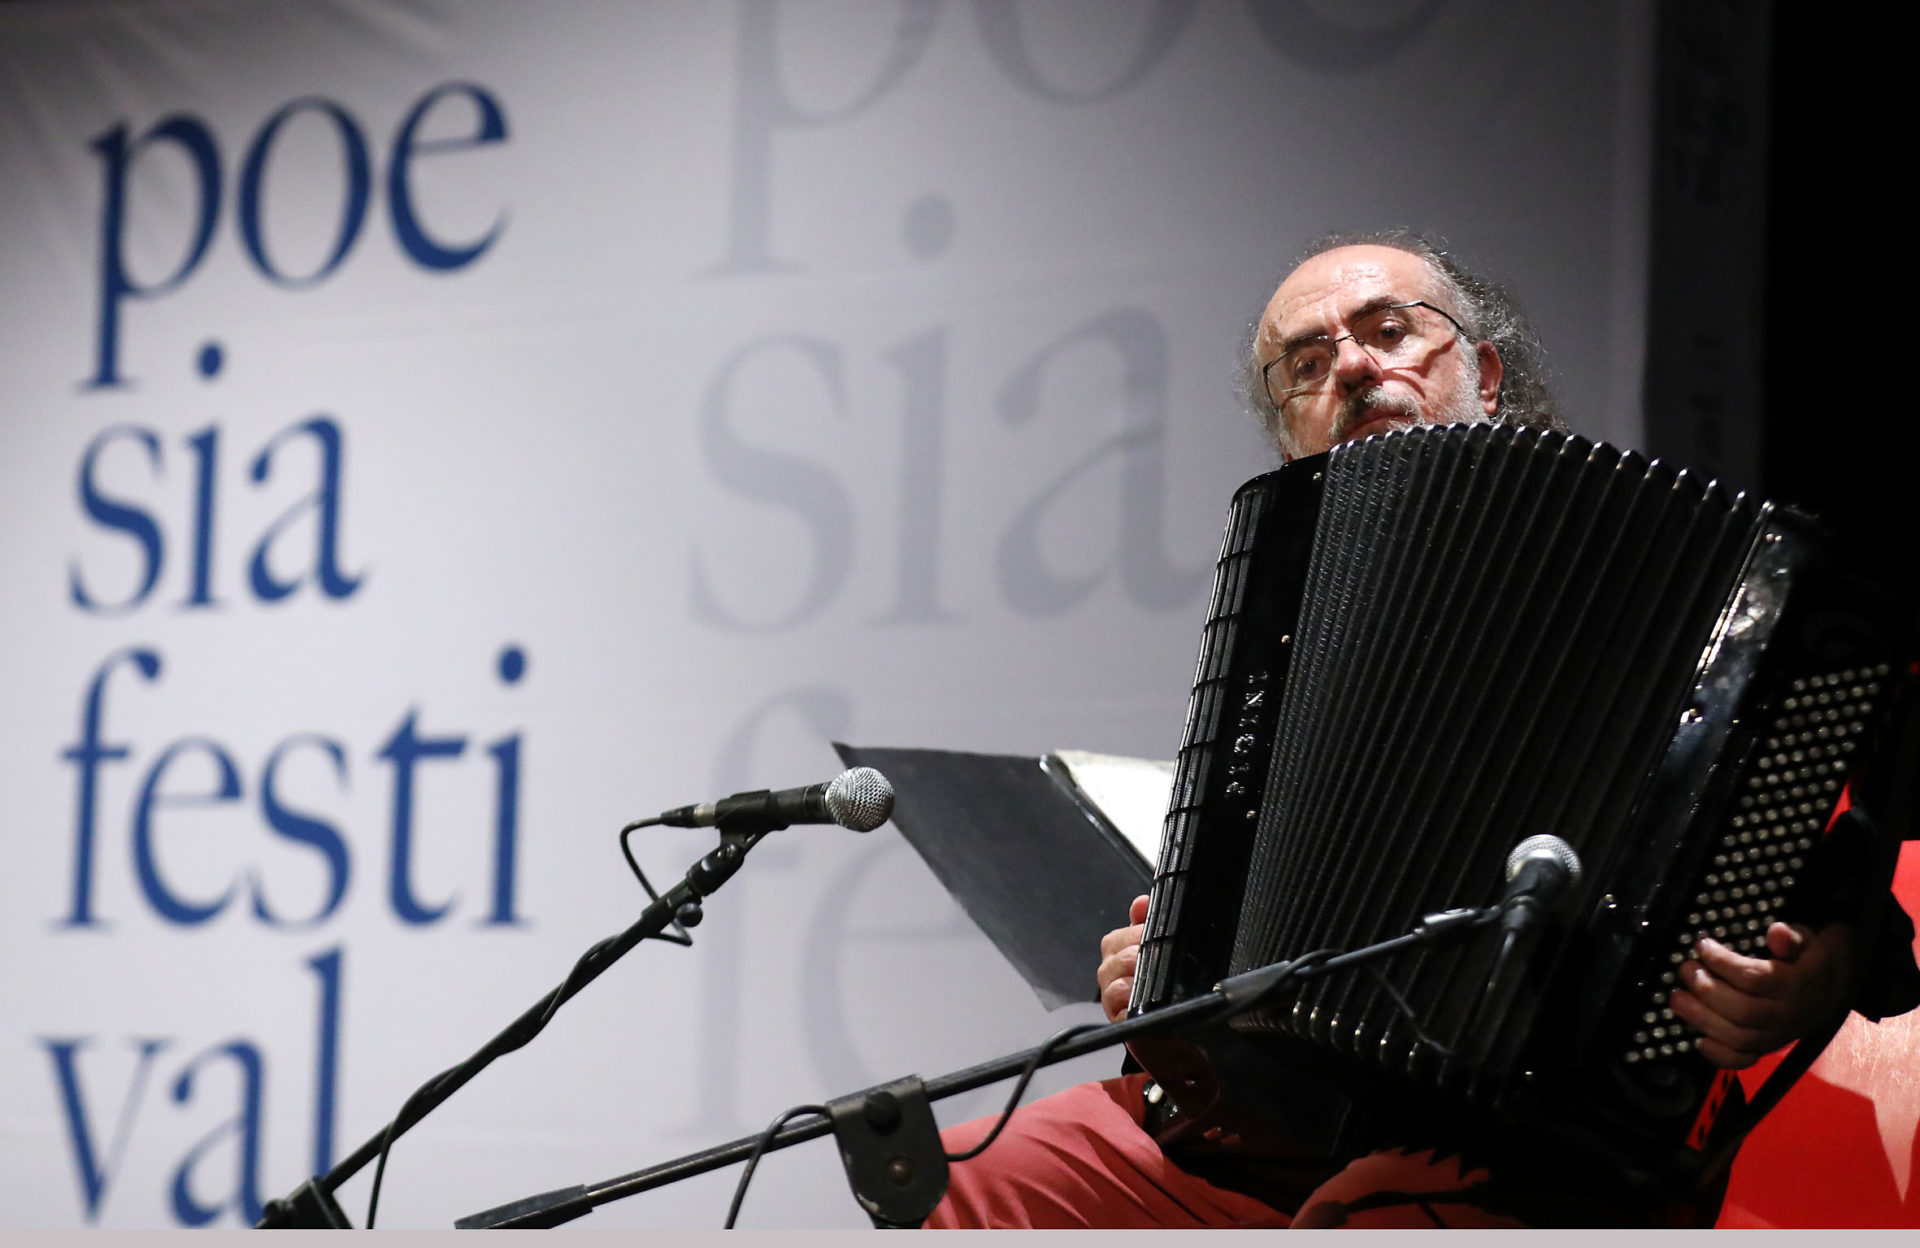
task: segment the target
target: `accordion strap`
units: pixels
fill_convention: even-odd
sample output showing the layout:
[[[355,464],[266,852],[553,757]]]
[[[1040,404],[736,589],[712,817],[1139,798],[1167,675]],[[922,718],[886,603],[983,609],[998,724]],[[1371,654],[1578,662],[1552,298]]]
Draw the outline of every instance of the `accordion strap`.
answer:
[[[1727,1128],[1718,1148],[1709,1159],[1699,1179],[1700,1186],[1719,1181],[1729,1168],[1746,1137],[1779,1102],[1822,1053],[1844,1023],[1851,1010],[1850,1006],[1840,1009],[1813,1031],[1799,1040],[1746,1104],[1733,1115],[1733,1124]]]

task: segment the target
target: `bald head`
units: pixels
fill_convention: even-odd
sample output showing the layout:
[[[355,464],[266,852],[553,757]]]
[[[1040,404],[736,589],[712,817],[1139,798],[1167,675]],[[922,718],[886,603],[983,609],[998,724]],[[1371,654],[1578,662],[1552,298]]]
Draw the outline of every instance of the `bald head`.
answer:
[[[1282,281],[1262,315],[1254,336],[1254,367],[1262,371],[1262,386],[1269,386],[1271,368],[1285,352],[1303,345],[1334,344],[1323,374],[1301,387],[1280,394],[1268,388],[1275,437],[1285,458],[1319,453],[1343,442],[1403,427],[1491,419],[1498,409],[1504,365],[1493,342],[1474,340],[1456,331],[1449,321],[1470,325],[1473,318],[1454,283],[1422,255],[1389,245],[1360,244],[1333,247],[1310,256]],[[1370,348],[1351,335],[1384,309],[1423,303],[1443,316],[1427,316],[1437,331],[1416,350],[1392,353]]]

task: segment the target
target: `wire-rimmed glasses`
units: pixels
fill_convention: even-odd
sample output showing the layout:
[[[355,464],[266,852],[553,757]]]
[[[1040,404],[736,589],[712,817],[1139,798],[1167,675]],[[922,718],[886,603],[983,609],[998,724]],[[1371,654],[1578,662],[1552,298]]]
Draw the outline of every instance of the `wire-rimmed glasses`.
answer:
[[[1269,396],[1276,407],[1323,386],[1333,370],[1340,343],[1350,339],[1367,352],[1384,368],[1403,367],[1444,346],[1451,336],[1468,337],[1466,329],[1451,314],[1422,300],[1377,307],[1352,321],[1349,333],[1335,337],[1315,337],[1299,341],[1263,366],[1262,373]]]

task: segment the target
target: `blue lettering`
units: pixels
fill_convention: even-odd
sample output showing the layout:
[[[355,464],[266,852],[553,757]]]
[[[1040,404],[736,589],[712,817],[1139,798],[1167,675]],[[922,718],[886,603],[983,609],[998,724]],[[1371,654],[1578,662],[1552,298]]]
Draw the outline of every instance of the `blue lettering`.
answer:
[[[414,763],[423,758],[458,758],[467,744],[464,737],[422,738],[415,735],[416,711],[411,709],[377,756],[394,764],[391,847],[390,899],[395,914],[404,922],[416,925],[430,924],[444,917],[456,898],[438,906],[423,905],[415,896],[412,885]]]
[[[78,558],[69,564],[69,600],[83,610],[99,613],[118,613],[132,610],[144,602],[160,576],[164,555],[163,534],[151,514],[137,505],[103,496],[95,482],[96,463],[103,449],[113,441],[130,437],[146,448],[149,463],[157,475],[161,468],[161,450],[157,436],[147,429],[121,425],[108,428],[95,437],[83,455],[78,478],[79,501],[85,514],[99,526],[124,533],[139,543],[144,563],[138,586],[126,600],[116,603],[102,603],[96,600],[83,583]]]
[[[235,1115],[200,1140],[182,1160],[173,1177],[171,1199],[174,1215],[181,1225],[192,1227],[207,1225],[232,1208],[248,1226],[258,1221],[263,1211],[258,1180],[265,1061],[254,1044],[237,1040],[213,1047],[192,1059],[176,1080],[171,1093],[176,1104],[186,1104],[192,1097],[197,1077],[204,1065],[215,1058],[230,1058],[240,1073],[240,1099]],[[228,1198],[216,1204],[203,1204],[193,1191],[192,1176],[202,1157],[231,1138],[235,1148],[235,1186]]]
[[[161,656],[151,649],[129,648],[109,656],[96,671],[85,696],[79,740],[60,754],[64,760],[74,763],[79,772],[76,802],[74,870],[71,909],[59,925],[70,927],[90,927],[98,924],[93,912],[93,895],[98,769],[101,762],[127,759],[130,750],[126,745],[108,745],[101,740],[105,682],[109,674],[124,661],[131,661],[146,681],[154,681],[161,670]]]
[[[87,1221],[97,1221],[99,1210],[125,1152],[155,1055],[169,1043],[163,1039],[139,1039],[132,1041],[138,1047],[138,1061],[105,1152],[98,1150],[85,1103],[78,1066],[78,1051],[90,1042],[88,1038],[62,1039],[41,1038],[53,1062],[69,1139],[80,1180]]]
[[[211,597],[211,571],[215,498],[214,481],[218,458],[219,432],[217,426],[212,426],[187,439],[196,457],[192,589],[182,607],[192,608],[218,605]]]
[[[324,1175],[333,1166],[333,1138],[337,1101],[342,964],[342,949],[337,946],[307,961],[319,980],[320,995],[316,1023],[316,1042],[312,1172],[314,1176]]]
[[[518,925],[521,921],[514,913],[517,837],[517,810],[521,737],[515,734],[490,745],[488,749],[496,764],[496,811],[494,845],[492,910],[481,923],[485,925]]]
[[[493,867],[493,904],[488,917],[480,921],[482,925],[518,925],[521,921],[514,913],[517,847],[517,821],[521,736],[517,732],[487,747],[496,764],[494,862]],[[503,684],[513,686],[523,679],[527,668],[527,655],[522,645],[510,644],[503,647],[497,659],[496,673]]]
[[[215,918],[231,900],[234,890],[232,883],[216,900],[199,904],[180,898],[162,879],[154,851],[154,810],[157,805],[199,807],[237,801],[242,794],[237,771],[227,752],[211,739],[188,737],[175,742],[156,758],[141,788],[133,816],[133,854],[137,878],[148,903],[166,921],[182,925],[196,925]],[[162,778],[175,759],[188,752],[199,752],[213,761],[218,779],[212,791],[181,794],[161,792]]]
[[[250,1223],[261,1215],[258,1175],[262,1137],[265,1062],[258,1044],[236,1037],[203,1051],[185,1063],[171,1086],[173,1103],[186,1105],[212,1062],[231,1063],[238,1074],[237,1113],[189,1149],[172,1177],[171,1200],[173,1214],[185,1226],[207,1225],[229,1210]],[[81,1052],[94,1043],[93,1037],[43,1038],[39,1041],[49,1055],[77,1175],[86,1221],[96,1222],[130,1146],[157,1055],[173,1041],[157,1038],[128,1038],[137,1057],[109,1137],[89,1105],[81,1069]],[[333,1165],[339,1077],[343,950],[337,945],[305,960],[317,982],[315,1032],[311,1174],[325,1174]],[[209,1154],[231,1139],[235,1152],[235,1181],[231,1195],[220,1203],[206,1203],[195,1189],[195,1176]]]
[[[320,283],[336,269],[350,251],[365,220],[370,196],[371,164],[365,139],[351,116],[338,103],[309,96],[286,104],[264,123],[250,147],[242,165],[237,212],[242,241],[256,268],[272,282],[289,289],[309,288]],[[302,111],[317,111],[331,119],[341,141],[346,175],[345,203],[331,253],[315,271],[301,278],[283,273],[268,256],[261,220],[260,201],[269,153],[280,130],[289,118]]]
[[[251,464],[250,475],[256,484],[268,480],[275,451],[294,434],[310,434],[320,449],[319,480],[316,489],[275,521],[259,540],[250,562],[249,581],[253,594],[262,602],[275,602],[290,595],[303,583],[299,577],[284,581],[275,577],[269,562],[269,551],[279,536],[308,510],[315,511],[315,552],[313,573],[322,594],[342,600],[358,590],[366,574],[346,574],[339,568],[338,537],[343,439],[337,423],[322,414],[282,431],[269,441]]]
[[[203,122],[181,113],[164,120],[129,144],[127,126],[123,123],[97,137],[91,145],[104,164],[99,271],[99,300],[95,368],[86,388],[118,387],[125,383],[117,370],[121,304],[127,298],[150,299],[178,287],[204,258],[213,237],[221,199],[221,163],[214,138]],[[152,142],[164,139],[176,145],[193,162],[199,189],[193,238],[183,259],[173,273],[151,285],[137,285],[127,271],[123,251],[126,216],[127,171],[133,159]]]
[[[420,219],[411,178],[411,164],[416,156],[446,153],[502,142],[507,134],[503,110],[493,96],[479,85],[458,82],[441,85],[422,97],[401,123],[390,160],[388,176],[389,211],[395,236],[405,253],[421,266],[431,270],[452,271],[472,264],[496,241],[505,223],[504,212],[479,239],[463,244],[443,241],[430,235]],[[429,113],[443,99],[457,94],[471,100],[477,113],[478,129],[464,137],[420,141],[416,134]]]
[[[350,858],[346,841],[338,829],[317,817],[289,809],[281,802],[277,790],[277,771],[286,753],[299,746],[316,747],[332,760],[335,777],[344,785],[346,778],[346,760],[341,744],[317,734],[289,737],[274,749],[264,765],[260,786],[262,813],[269,827],[283,838],[312,848],[322,856],[328,867],[328,890],[324,902],[314,914],[303,920],[283,920],[270,911],[257,875],[252,884],[254,914],[271,926],[313,926],[332,915],[343,899],[350,876]]]

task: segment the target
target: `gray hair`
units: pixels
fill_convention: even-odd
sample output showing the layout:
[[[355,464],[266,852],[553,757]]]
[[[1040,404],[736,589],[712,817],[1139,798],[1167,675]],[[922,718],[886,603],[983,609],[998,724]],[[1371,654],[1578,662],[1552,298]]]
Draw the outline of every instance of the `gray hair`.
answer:
[[[1400,227],[1376,231],[1326,234],[1311,241],[1298,256],[1293,267],[1332,249],[1367,245],[1394,248],[1422,258],[1445,291],[1454,298],[1461,321],[1474,341],[1490,342],[1498,352],[1503,368],[1494,421],[1568,432],[1549,387],[1544,350],[1534,329],[1512,295],[1499,285],[1470,273],[1445,248],[1442,240]],[[1247,334],[1242,360],[1243,383],[1249,406],[1272,438],[1280,439],[1286,432],[1263,379],[1255,347],[1261,319],[1257,315]]]

